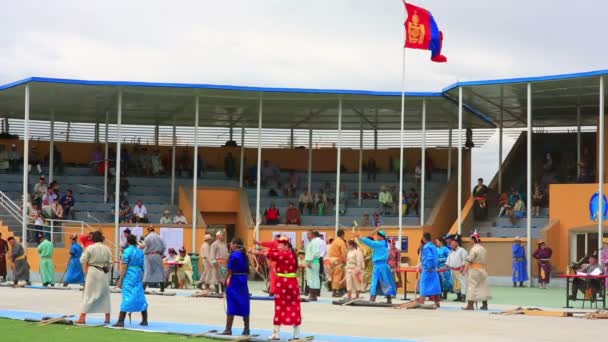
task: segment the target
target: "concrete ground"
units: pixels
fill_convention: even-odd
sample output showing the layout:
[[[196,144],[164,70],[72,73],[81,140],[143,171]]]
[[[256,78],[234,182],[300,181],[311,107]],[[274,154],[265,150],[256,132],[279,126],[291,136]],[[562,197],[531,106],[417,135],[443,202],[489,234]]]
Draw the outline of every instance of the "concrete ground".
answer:
[[[559,341],[594,340],[602,338],[606,322],[571,318],[558,318],[496,315],[489,312],[464,312],[460,310],[461,304],[449,301],[443,302],[441,310],[396,310],[387,308],[347,307],[332,305],[331,300],[326,294],[319,303],[302,303],[303,317],[302,331],[306,334],[323,334],[344,336],[345,342],[351,336],[412,341],[445,341],[449,339],[456,341],[511,341]],[[212,298],[190,298],[186,296],[193,291],[181,290],[167,290],[171,292],[177,292],[177,296],[148,296],[150,320],[155,321],[201,324],[223,327],[225,318],[224,300]],[[0,287],[0,310],[17,310],[63,314],[78,314],[82,292],[75,290],[61,290]],[[493,288],[496,299],[490,303],[492,312],[511,309],[519,305],[559,309],[564,305],[564,289],[543,290],[533,289]],[[273,301],[252,301],[251,328],[272,329]],[[120,294],[112,294],[113,318],[120,306]],[[262,295],[260,283],[251,283],[252,294]],[[236,319],[235,328],[241,328],[241,321]],[[133,314],[134,319],[139,321],[139,314]]]

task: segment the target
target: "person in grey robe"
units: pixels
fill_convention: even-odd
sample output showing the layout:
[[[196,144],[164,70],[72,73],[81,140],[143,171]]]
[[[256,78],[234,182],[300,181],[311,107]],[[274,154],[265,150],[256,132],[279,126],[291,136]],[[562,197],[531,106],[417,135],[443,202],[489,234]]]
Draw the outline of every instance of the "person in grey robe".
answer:
[[[166,251],[166,244],[158,234],[157,235],[152,225],[146,229],[148,233],[144,240],[144,248],[145,260],[143,281],[145,286],[154,284],[154,286],[159,285],[161,292],[164,292],[165,284],[165,277],[163,265],[163,256]]]
[[[11,246],[12,250],[11,255],[11,259],[14,265],[14,285],[18,285],[19,281],[25,281],[29,286],[30,282],[29,275],[30,267],[27,261],[24,248],[22,244],[18,242],[14,237],[9,237],[8,242]]]
[[[213,268],[214,276],[212,280],[216,293],[223,293],[224,290],[225,276],[227,272],[227,266],[229,255],[230,255],[228,249],[225,239],[224,233],[221,231],[216,232],[216,240],[210,245],[209,261]]]
[[[200,255],[202,262],[202,273],[200,281],[197,285],[200,289],[204,289],[208,290],[211,284],[215,284],[218,282],[214,280],[215,272],[212,265],[210,261],[211,259],[210,255],[211,249],[209,240],[213,240],[211,234],[205,234],[203,239],[204,241],[201,247],[200,251]]]

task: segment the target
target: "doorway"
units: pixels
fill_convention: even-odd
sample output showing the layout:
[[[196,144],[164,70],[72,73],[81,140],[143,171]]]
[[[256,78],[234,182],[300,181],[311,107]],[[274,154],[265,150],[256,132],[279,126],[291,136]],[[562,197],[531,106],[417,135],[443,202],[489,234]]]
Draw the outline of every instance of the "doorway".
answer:
[[[571,262],[576,262],[582,259],[591,255],[596,254],[598,247],[598,232],[593,232],[580,232],[574,233],[571,241],[572,245]],[[608,237],[608,233],[603,233],[604,238]]]

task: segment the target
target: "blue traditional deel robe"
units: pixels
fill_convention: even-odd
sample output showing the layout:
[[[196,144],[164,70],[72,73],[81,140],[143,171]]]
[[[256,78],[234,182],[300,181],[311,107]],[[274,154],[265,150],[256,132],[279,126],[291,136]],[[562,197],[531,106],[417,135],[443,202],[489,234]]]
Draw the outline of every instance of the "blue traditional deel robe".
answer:
[[[512,249],[513,264],[512,265],[513,272],[512,273],[512,282],[520,282],[527,281],[528,279],[526,257],[525,250],[524,246],[517,244],[513,244]]]
[[[373,253],[372,257],[373,267],[372,278],[370,292],[370,296],[375,296],[378,294],[386,296],[394,296],[396,293],[396,286],[393,273],[388,263],[389,251],[388,243],[385,240],[377,241],[367,237],[360,239],[360,242],[372,249]]]
[[[444,272],[438,273],[440,281],[441,288],[443,292],[451,292],[453,289],[453,281],[451,271],[449,268]],[[447,259],[450,253],[450,249],[447,246],[437,247],[438,257],[438,269],[445,268]]]
[[[428,242],[422,247],[421,258],[422,258],[421,263],[422,268],[420,280],[420,293],[422,297],[436,296],[441,295],[442,290],[441,288],[439,276],[437,271],[438,267],[438,251],[436,246],[433,242]]]
[[[144,262],[144,254],[142,250],[133,245],[129,245],[123,252],[122,261],[123,265],[127,267],[122,284],[122,298],[120,311],[127,312],[142,312],[147,310],[148,305],[145,297],[143,284]]]
[[[226,292],[227,308],[227,315],[232,316],[239,316],[248,317],[250,314],[250,297],[247,278],[248,276],[248,265],[247,258],[243,252],[239,250],[231,252],[227,267],[232,273],[227,282]]]
[[[84,249],[77,243],[72,243],[70,250],[70,258],[65,276],[64,282],[68,284],[83,284],[85,280],[85,275],[83,271],[82,266],[80,262],[80,258]]]

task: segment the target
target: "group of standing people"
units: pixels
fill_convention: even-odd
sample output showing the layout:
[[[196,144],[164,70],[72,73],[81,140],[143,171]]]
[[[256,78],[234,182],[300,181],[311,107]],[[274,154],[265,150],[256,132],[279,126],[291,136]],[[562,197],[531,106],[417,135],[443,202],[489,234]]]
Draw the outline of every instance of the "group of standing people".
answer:
[[[215,233],[215,241],[211,242],[212,238],[211,234],[205,234],[200,251],[200,256],[202,260],[202,273],[199,282],[197,283],[197,287],[207,290],[211,290],[218,294],[224,293],[226,289],[225,286],[225,281],[227,277],[229,258],[230,255],[228,247],[225,240],[225,234],[222,230]]]

